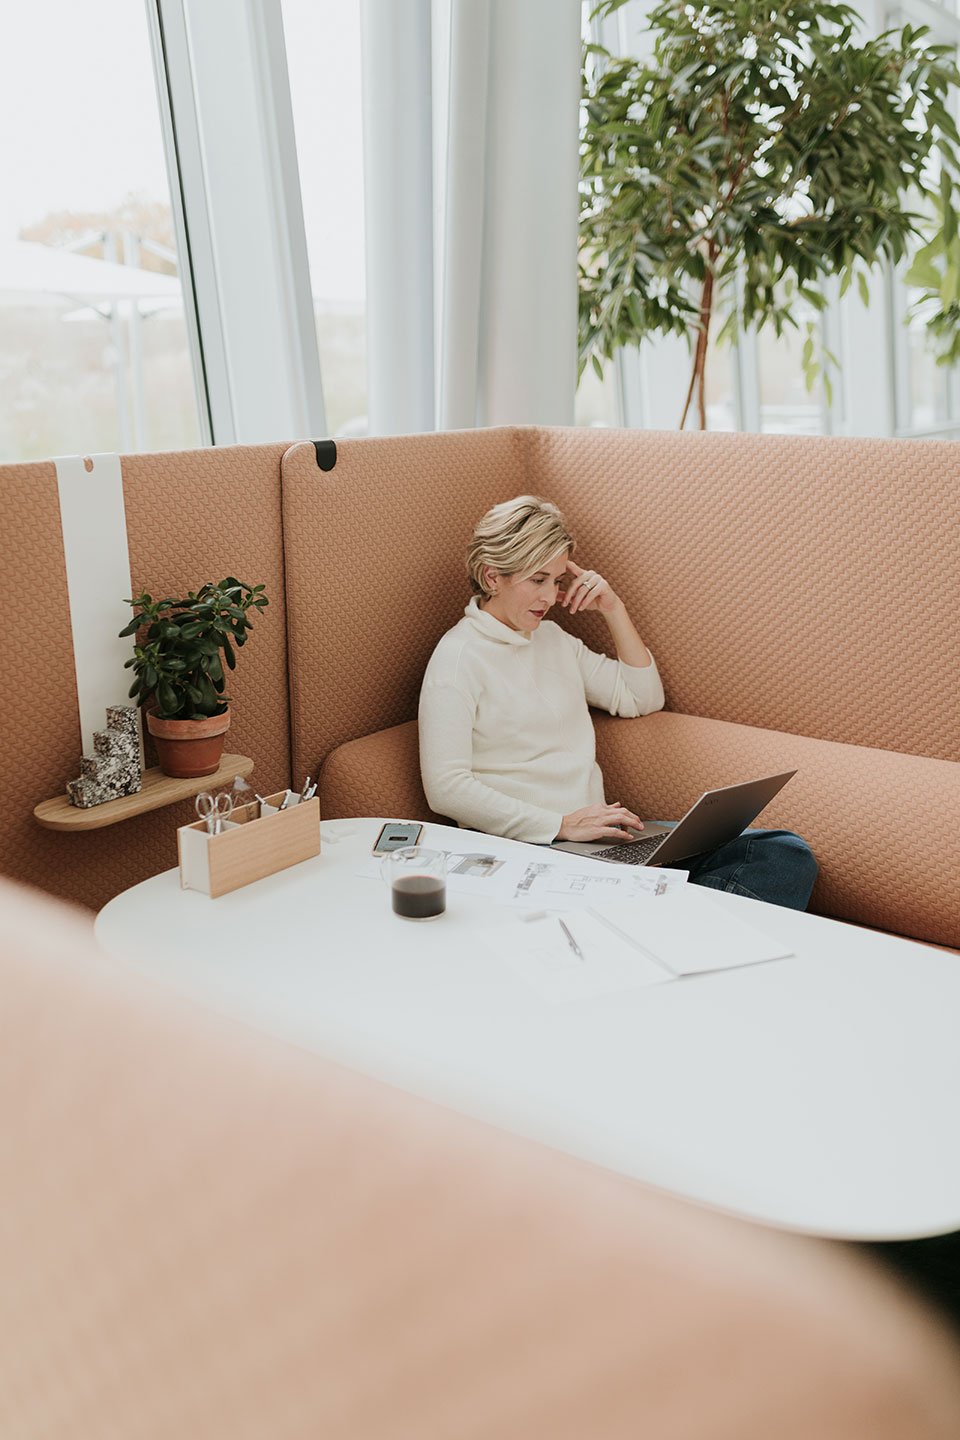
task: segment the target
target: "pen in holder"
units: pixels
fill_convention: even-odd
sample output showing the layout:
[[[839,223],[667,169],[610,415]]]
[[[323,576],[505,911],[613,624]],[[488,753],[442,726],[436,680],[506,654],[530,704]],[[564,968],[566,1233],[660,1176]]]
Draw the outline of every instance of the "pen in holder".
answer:
[[[181,888],[201,890],[213,899],[321,853],[319,799],[304,800],[294,792],[283,790],[231,809],[229,821],[224,818],[224,809],[197,807],[203,819],[177,829]],[[220,825],[215,832],[210,822]]]

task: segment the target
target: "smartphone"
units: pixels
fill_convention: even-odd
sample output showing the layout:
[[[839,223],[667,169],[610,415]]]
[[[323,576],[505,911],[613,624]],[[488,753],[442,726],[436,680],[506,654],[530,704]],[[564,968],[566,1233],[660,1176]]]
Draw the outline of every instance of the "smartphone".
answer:
[[[417,845],[423,830],[423,825],[418,823],[388,822],[382,826],[371,853],[375,855],[384,855],[401,848]]]

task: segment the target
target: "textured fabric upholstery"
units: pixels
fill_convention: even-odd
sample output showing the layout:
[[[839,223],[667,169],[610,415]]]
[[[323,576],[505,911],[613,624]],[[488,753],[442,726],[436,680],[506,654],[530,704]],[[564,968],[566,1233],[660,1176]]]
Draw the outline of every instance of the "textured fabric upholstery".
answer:
[[[326,818],[373,816],[451,823],[429,809],[420,778],[417,723],[409,722],[340,745],[331,752],[321,770],[319,788],[321,813]]]
[[[960,624],[960,578],[955,539],[960,520],[960,445],[912,441],[547,428],[527,431],[529,486],[560,504],[577,539],[580,562],[601,568],[617,589],[657,658],[670,710],[873,747],[960,761]],[[604,622],[585,615],[570,624],[595,648],[607,648]]]
[[[810,908],[818,912],[952,947],[960,946],[960,889],[952,878],[960,874],[960,833],[945,818],[960,811],[960,764],[833,742],[696,717],[662,713],[634,721],[596,716],[599,759],[610,796],[652,818],[679,818],[704,790],[794,768],[799,771],[755,821],[757,825],[797,830],[810,842],[821,866]]]
[[[343,740],[413,718],[422,667],[438,636],[457,619],[468,596],[462,560],[472,525],[487,506],[525,488],[559,502],[578,540],[578,558],[604,569],[648,639],[664,678],[668,710],[954,761],[960,759],[960,694],[954,678],[960,665],[960,578],[952,541],[960,519],[957,447],[920,442],[532,428],[342,442],[334,471],[318,472],[311,445],[294,446],[283,459],[283,506],[291,615],[295,742],[320,759]],[[608,648],[602,620],[560,617],[597,649]],[[332,674],[341,678],[334,693],[317,690]],[[361,608],[344,602],[350,592],[364,597]]]
[[[2,634],[3,696],[0,765],[4,802],[0,810],[0,871],[96,909],[123,889],[176,863],[176,827],[195,818],[189,801],[102,829],[74,835],[42,829],[31,812],[40,801],[64,792],[66,781],[79,774],[81,745],[66,576],[55,467],[47,463],[0,467],[0,519],[6,584],[21,601]],[[122,468],[133,593],[169,594],[235,573],[250,584],[264,583],[269,601],[227,687],[234,703],[227,751],[251,755],[257,763],[252,782],[263,794],[275,791],[290,780],[284,579],[280,521],[279,465],[284,445],[237,447],[122,457]]]
[[[425,664],[439,637],[459,618],[469,595],[464,566],[465,543],[478,516],[489,506],[522,491],[527,483],[525,432],[514,430],[477,431],[337,442],[337,464],[329,473],[319,471],[311,443],[290,447],[282,461],[284,539],[289,609],[292,738],[294,770],[312,772],[339,743],[414,718]]]
[[[407,1440],[532,1440],[637,1440],[863,1440],[952,1440],[960,1428],[960,1382],[955,1344],[917,1303],[840,1250],[736,1222],[649,1192],[629,1181],[457,1116],[210,1015],[95,954],[86,924],[47,902],[0,885],[4,926],[0,946],[0,1187],[0,1434],[13,1440]]]

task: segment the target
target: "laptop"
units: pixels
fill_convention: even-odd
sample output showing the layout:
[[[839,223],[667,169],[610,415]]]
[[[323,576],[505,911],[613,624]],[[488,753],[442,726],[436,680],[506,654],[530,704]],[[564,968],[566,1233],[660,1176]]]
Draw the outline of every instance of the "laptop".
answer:
[[[648,865],[676,864],[700,856],[737,837],[797,772],[791,771],[705,792],[677,824],[669,827],[655,822],[644,822],[644,831],[638,840],[613,843],[603,840],[586,842],[554,841],[550,847],[592,858],[621,864]]]

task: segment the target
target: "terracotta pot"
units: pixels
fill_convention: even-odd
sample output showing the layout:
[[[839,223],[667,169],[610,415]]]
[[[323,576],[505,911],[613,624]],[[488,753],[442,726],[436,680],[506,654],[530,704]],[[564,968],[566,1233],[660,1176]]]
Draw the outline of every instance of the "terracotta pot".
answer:
[[[215,773],[219,766],[225,743],[225,734],[230,725],[230,710],[221,715],[191,720],[178,720],[164,719],[151,712],[147,712],[147,727],[155,742],[161,769],[165,775],[175,778],[196,778]]]

